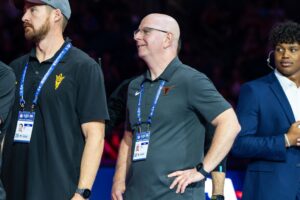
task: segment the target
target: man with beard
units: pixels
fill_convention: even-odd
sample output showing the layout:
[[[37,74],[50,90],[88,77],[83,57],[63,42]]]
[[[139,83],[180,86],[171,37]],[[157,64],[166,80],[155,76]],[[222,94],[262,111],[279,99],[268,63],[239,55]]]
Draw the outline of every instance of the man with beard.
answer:
[[[13,107],[11,124],[8,129],[4,147],[3,169],[2,176],[8,200],[64,200],[68,199],[77,200],[87,199],[91,194],[91,189],[98,170],[103,149],[104,139],[104,120],[108,119],[108,115],[102,71],[97,63],[86,54],[72,45],[70,40],[63,37],[63,33],[71,14],[71,10],[68,0],[28,0],[21,2],[15,2],[17,6],[21,6],[25,9],[22,19],[24,26],[25,38],[33,42],[35,46],[29,53],[13,61],[11,65],[15,72],[17,81],[16,90],[16,100]],[[23,129],[19,132],[19,124],[23,124]]]
[[[0,62],[0,139],[1,137],[0,142],[1,144],[5,133],[5,131],[9,122],[11,110],[11,107],[13,103],[15,92],[14,94],[15,88],[15,76],[11,68],[10,68],[6,65],[4,63]],[[0,180],[0,200],[4,200],[5,198],[5,192],[2,185],[2,183]]]

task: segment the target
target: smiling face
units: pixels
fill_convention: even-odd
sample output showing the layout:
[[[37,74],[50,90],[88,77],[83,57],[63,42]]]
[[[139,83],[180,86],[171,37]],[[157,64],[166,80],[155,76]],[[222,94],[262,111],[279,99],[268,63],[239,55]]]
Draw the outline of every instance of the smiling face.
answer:
[[[156,13],[152,13],[154,14],[150,14],[143,18],[138,28],[134,33],[134,40],[136,41],[136,45],[138,50],[138,56],[144,59],[153,59],[160,60],[167,54],[171,52],[176,55],[177,52],[178,42],[180,35],[180,31],[179,26],[176,20],[170,16],[162,14]]]
[[[159,24],[159,22],[152,16],[146,16],[141,22],[137,31],[135,31],[134,37],[138,51],[139,57],[143,58],[147,56],[154,56],[161,53],[163,46],[164,39],[168,33],[168,31],[163,29]]]
[[[276,45],[274,54],[275,62],[276,67],[279,72],[288,78],[294,81],[294,80],[298,80],[300,77],[300,47],[299,43],[290,43],[292,44],[286,43],[280,43]]]

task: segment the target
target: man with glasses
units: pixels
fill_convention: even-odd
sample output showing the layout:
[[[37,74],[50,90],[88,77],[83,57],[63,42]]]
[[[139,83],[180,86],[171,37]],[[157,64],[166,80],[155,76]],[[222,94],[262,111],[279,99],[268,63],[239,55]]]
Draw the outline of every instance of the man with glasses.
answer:
[[[204,192],[204,179],[227,154],[240,128],[234,112],[231,107],[217,91],[211,82],[205,75],[182,63],[177,56],[180,38],[179,26],[175,19],[167,15],[161,14],[151,14],[143,18],[138,29],[134,33],[134,38],[136,42],[139,57],[145,61],[148,67],[147,72],[133,80],[129,85],[127,103],[127,127],[120,147],[112,191],[112,199],[117,200],[127,199],[134,200],[158,200],[205,199]],[[210,149],[203,159],[205,131],[205,126],[208,122],[216,127],[212,144]]]

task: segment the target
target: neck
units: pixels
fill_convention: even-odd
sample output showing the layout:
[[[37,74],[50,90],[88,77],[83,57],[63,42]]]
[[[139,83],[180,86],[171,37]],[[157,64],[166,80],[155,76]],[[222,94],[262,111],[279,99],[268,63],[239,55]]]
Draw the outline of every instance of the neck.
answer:
[[[160,58],[158,59],[151,59],[151,61],[146,61],[148,67],[151,75],[151,80],[154,80],[160,76],[164,71],[170,63],[174,58],[170,58],[164,59],[165,58]]]
[[[300,87],[300,76],[296,76],[294,77],[288,77],[289,79],[295,83],[298,88]]]
[[[62,35],[58,37],[57,36],[53,37],[48,37],[37,43],[36,44],[36,55],[39,62],[42,62],[49,59],[53,57],[58,50],[60,49],[64,42],[63,36]]]

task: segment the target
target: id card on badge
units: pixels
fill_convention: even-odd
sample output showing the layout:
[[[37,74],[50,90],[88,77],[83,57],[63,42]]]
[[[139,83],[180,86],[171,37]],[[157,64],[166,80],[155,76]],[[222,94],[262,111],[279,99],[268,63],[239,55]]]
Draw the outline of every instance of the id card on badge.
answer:
[[[147,153],[149,145],[150,137],[150,131],[146,131],[148,132],[141,132],[136,134],[136,138],[134,150],[133,157],[133,161],[144,160],[147,158]]]
[[[35,112],[21,111],[19,111],[17,124],[14,138],[14,142],[28,143],[30,142],[33,128],[35,115]]]

